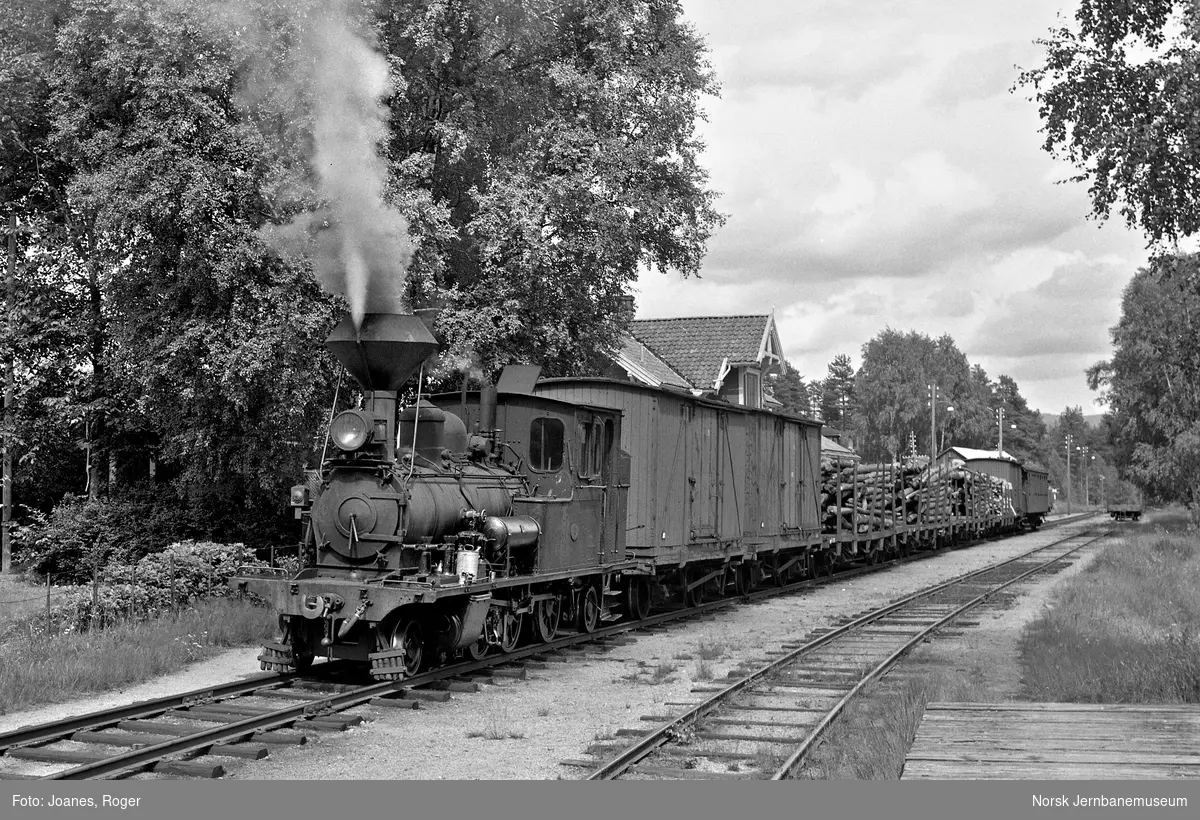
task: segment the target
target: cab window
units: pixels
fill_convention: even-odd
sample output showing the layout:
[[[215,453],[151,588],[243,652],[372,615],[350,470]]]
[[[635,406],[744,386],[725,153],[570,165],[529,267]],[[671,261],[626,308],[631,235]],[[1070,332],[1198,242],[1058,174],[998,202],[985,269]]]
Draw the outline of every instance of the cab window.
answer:
[[[535,471],[544,472],[552,472],[560,469],[563,462],[564,436],[564,425],[560,420],[552,418],[537,418],[531,423],[529,452],[530,456],[530,468]]]
[[[601,474],[604,462],[605,454],[602,426],[599,422],[587,422],[580,424],[580,433],[579,437],[580,447],[579,473],[581,477],[595,477]]]

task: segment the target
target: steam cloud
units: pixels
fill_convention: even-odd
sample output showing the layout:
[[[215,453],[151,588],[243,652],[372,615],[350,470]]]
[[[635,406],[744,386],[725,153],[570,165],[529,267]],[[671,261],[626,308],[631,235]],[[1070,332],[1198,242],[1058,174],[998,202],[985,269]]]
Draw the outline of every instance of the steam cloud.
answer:
[[[357,31],[349,10],[350,0],[333,0],[315,5],[298,0],[295,20],[301,25],[302,47],[309,60],[298,65],[286,81],[298,84],[297,92],[313,106],[313,122],[311,163],[323,209],[300,216],[289,225],[265,230],[266,239],[283,252],[294,252],[301,247],[312,258],[316,274],[328,292],[346,296],[356,328],[367,312],[400,312],[405,310],[402,293],[404,273],[413,251],[404,217],[384,200],[387,169],[376,149],[387,133],[387,111],[380,99],[390,91],[388,63]]]

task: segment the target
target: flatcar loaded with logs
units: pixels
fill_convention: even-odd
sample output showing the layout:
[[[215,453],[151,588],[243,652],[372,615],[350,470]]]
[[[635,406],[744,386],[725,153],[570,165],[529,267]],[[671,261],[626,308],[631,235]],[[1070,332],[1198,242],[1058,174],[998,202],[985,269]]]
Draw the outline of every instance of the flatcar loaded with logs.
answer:
[[[607,619],[643,618],[668,597],[695,606],[707,596],[745,595],[757,584],[781,585],[855,563],[872,562],[1030,524],[1021,470],[1006,478],[959,461],[866,465],[821,461],[820,423],[681,392],[603,378],[540,379],[534,366],[506,367],[495,387],[425,397],[417,376],[415,402],[400,408],[400,394],[439,346],[424,320],[414,315],[368,314],[357,328],[348,316],[335,327],[326,344],[362,389],[359,404],[332,417],[327,455],[290,496],[303,530],[300,572],[243,573],[236,585],[269,600],[279,614],[281,634],[258,656],[264,670],[303,670],[317,657],[359,660],[379,679],[401,679],[449,658],[511,652],[522,642],[549,642],[563,627],[589,633]]]

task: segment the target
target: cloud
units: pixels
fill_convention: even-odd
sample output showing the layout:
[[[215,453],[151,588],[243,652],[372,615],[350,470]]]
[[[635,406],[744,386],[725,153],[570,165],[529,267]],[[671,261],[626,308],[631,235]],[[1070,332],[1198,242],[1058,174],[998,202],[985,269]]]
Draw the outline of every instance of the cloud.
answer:
[[[925,150],[897,159],[881,172],[839,157],[809,178],[807,189],[768,199],[736,195],[736,201],[749,203],[732,209],[728,225],[713,240],[704,267],[705,275],[724,281],[776,281],[783,292],[796,292],[815,285],[874,277],[914,278],[942,272],[965,258],[1002,254],[1055,239],[1079,220],[1071,210],[1061,206],[1062,196],[1029,197],[1023,188],[1013,189],[1004,181],[984,179],[957,164],[940,151]]]
[[[1008,96],[1019,76],[1022,66],[1032,66],[1039,58],[1039,48],[1029,41],[1006,41],[992,44],[959,54],[946,65],[927,93],[930,105],[942,111],[967,103],[983,101],[1001,95]]]
[[[967,5],[956,0],[866,0],[853,4],[822,0],[800,4],[772,0],[740,5],[712,0],[684,0],[685,14],[708,39],[724,97],[705,103],[709,119],[700,130],[708,148],[702,159],[729,220],[711,241],[699,279],[647,274],[639,279],[639,317],[775,312],[786,355],[807,378],[821,377],[837,352],[857,357],[863,344],[886,327],[954,337],[973,363],[1017,378],[1026,397],[1039,406],[1091,405],[1082,370],[1108,354],[1108,331],[1119,311],[1120,286],[1144,259],[1143,241],[1119,225],[1090,222],[1086,186],[1050,184],[1074,172],[1042,152],[1038,108],[1021,93],[1009,94],[1019,66],[1033,66],[1041,57],[1033,42],[1055,24],[1055,9],[1040,0],[985,0]]]
[[[1118,321],[1120,292],[1133,273],[1124,260],[1094,260],[1083,258],[1057,268],[1049,279],[1031,289],[1015,293],[1004,299],[980,326],[967,349],[985,351],[990,355],[1013,357],[1062,357],[1081,353],[1093,359],[1104,358],[1109,348],[1109,328]]]
[[[822,96],[836,97],[841,101],[854,100],[882,82],[894,80],[921,65],[923,57],[913,49],[900,46],[893,32],[880,30],[852,33],[845,31],[821,32],[805,28],[720,54],[720,62],[725,69],[724,80],[735,95],[749,95],[766,88],[807,88]]]

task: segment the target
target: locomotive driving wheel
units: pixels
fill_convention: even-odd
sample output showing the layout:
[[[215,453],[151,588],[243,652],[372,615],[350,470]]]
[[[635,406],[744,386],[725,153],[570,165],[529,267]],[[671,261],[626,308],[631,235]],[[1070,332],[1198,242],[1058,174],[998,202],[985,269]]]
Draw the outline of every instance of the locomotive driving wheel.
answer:
[[[580,592],[579,604],[577,614],[577,630],[582,633],[590,633],[595,631],[599,625],[600,611],[599,593],[595,584],[590,584]]]
[[[411,677],[417,674],[423,661],[424,645],[424,638],[421,626],[415,619],[407,618],[401,618],[395,625],[387,636],[385,649],[395,651],[402,651],[401,666],[405,677]]]
[[[475,642],[467,647],[467,652],[472,660],[481,660],[487,655],[490,648],[485,638],[481,637]]]
[[[520,636],[523,623],[523,614],[517,613],[510,609],[505,609],[500,617],[499,649],[503,653],[509,653],[516,649]]]
[[[476,641],[467,647],[467,652],[471,659],[480,660],[490,653],[492,646],[499,643],[503,633],[503,615],[493,606],[488,611],[485,618],[481,635]]]
[[[539,642],[549,642],[557,635],[561,614],[561,600],[555,596],[535,602],[533,615],[534,637]]]

